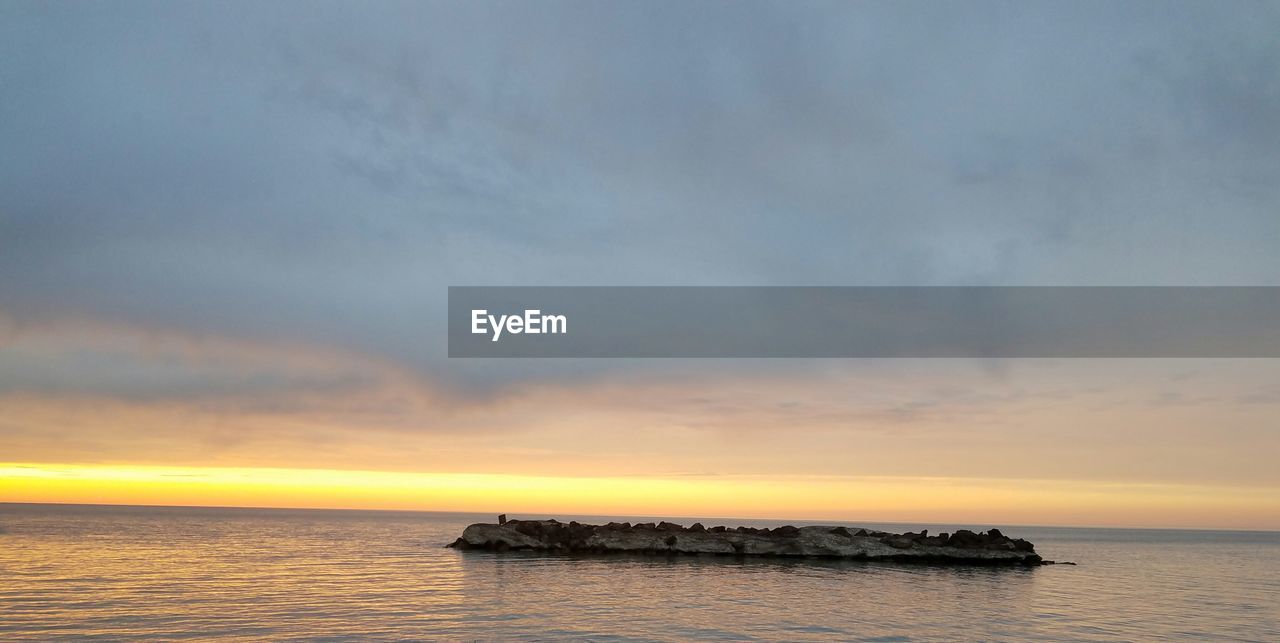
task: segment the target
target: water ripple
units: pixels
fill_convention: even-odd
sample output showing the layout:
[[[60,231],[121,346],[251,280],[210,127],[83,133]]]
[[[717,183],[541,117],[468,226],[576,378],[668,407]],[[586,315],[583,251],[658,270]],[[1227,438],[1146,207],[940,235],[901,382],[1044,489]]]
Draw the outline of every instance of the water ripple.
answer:
[[[1081,566],[1031,569],[939,568],[843,562],[525,555],[461,552],[443,548],[472,518],[435,514],[116,508],[0,505],[0,638],[191,638],[302,639],[505,638],[630,640],[749,639],[898,641],[947,639],[1078,640],[1151,639],[1280,640],[1280,538],[1275,534],[1026,529],[1014,535],[1029,537],[1051,558],[1076,560]]]

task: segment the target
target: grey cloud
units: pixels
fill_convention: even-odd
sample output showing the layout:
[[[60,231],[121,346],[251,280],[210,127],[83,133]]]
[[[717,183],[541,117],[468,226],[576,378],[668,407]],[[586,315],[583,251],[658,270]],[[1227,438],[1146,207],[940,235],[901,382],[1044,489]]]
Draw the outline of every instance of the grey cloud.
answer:
[[[805,5],[748,3],[119,3],[108,6],[12,2],[0,8],[0,276],[0,310],[19,318],[73,317],[262,340],[288,339],[370,353],[467,386],[551,374],[567,377],[621,366],[445,363],[443,306],[446,285],[552,284],[1275,284],[1280,271],[1280,163],[1277,159],[1280,12],[1268,4],[1136,3],[818,3]]]

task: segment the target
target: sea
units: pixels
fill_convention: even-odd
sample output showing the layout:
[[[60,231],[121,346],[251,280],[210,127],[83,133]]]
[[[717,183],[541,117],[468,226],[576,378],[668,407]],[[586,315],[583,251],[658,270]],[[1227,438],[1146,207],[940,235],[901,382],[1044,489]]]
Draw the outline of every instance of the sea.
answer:
[[[337,640],[673,640],[1024,641],[1201,640],[1280,641],[1280,532],[1017,527],[1005,525],[934,525],[825,522],[897,531],[1000,527],[1006,535],[1030,539],[1046,559],[1078,563],[1034,568],[943,567],[865,562],[699,557],[586,556],[461,551],[445,548],[470,522],[495,521],[494,515],[412,512],[0,504],[0,640],[142,639]],[[807,523],[703,518],[704,524],[767,526]],[[627,517],[561,517],[595,522]]]

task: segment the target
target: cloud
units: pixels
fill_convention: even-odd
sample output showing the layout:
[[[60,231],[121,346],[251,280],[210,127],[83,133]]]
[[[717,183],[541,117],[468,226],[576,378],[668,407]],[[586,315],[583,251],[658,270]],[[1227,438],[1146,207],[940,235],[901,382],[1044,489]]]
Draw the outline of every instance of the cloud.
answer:
[[[0,172],[0,304],[16,316],[65,314],[255,338],[300,337],[440,369],[443,287],[452,284],[669,284],[1274,283],[1280,227],[1272,211],[1279,169],[1271,140],[1277,79],[1274,9],[1260,4],[1229,12],[1141,5],[1031,6],[1005,11],[899,5],[779,7],[727,4],[620,7],[384,4],[359,8],[161,6],[132,2],[113,11],[19,3],[6,8],[3,82],[9,90],[0,131],[9,152]]]
[[[1205,363],[958,366],[949,362],[458,361],[444,357],[447,285],[1204,285],[1280,285],[1280,161],[1278,9],[1262,3],[1218,7],[1190,4],[682,3],[252,4],[131,2],[102,5],[5,2],[0,16],[0,307],[9,329],[0,345],[0,400],[6,452],[80,459],[141,457],[193,461],[323,463],[413,467],[693,472],[800,469],[983,472],[1050,469],[1063,476],[1275,482],[1257,455],[1276,452],[1263,404],[1244,405],[1270,366]],[[1189,369],[1204,373],[1219,403],[1171,405],[1208,394],[1166,379]]]
[[[788,368],[763,360],[733,360],[734,369],[620,370],[586,379],[540,378],[480,394],[431,380],[391,362],[319,347],[248,343],[127,328],[76,324],[31,327],[11,323],[0,336],[0,438],[9,461],[173,464],[574,475],[929,475],[1229,484],[1278,484],[1269,457],[1277,447],[1268,406],[1239,395],[1277,377],[1271,360],[1016,360],[1000,378],[969,360],[819,360]],[[1185,372],[1194,364],[1204,381],[1170,381],[1168,372]]]

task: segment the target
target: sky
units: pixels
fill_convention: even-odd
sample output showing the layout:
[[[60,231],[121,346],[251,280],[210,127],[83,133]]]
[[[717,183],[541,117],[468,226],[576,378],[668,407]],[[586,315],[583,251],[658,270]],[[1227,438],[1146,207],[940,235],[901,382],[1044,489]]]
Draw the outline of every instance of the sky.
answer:
[[[1280,529],[1280,364],[1275,360],[452,360],[446,357],[445,288],[457,285],[1280,285],[1280,5],[1261,2],[468,3],[130,2],[110,3],[3,2],[0,16],[0,501],[318,506],[580,513]]]

